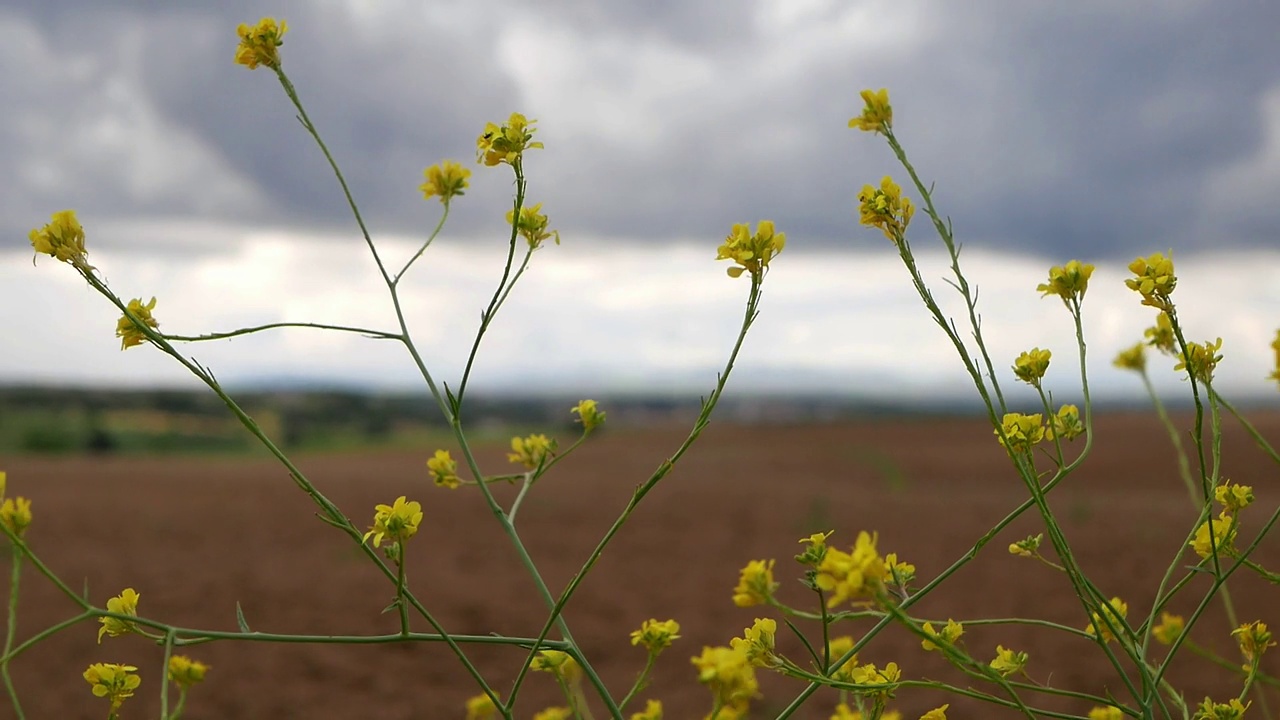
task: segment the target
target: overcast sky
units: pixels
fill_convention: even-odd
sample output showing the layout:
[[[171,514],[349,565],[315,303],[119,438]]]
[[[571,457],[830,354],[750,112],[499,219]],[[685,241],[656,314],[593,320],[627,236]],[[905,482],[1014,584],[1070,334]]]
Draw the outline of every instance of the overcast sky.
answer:
[[[1208,2],[825,2],[821,0],[596,2],[102,2],[48,0],[0,5],[0,238],[0,299],[10,309],[0,382],[57,380],[137,385],[181,382],[182,375],[149,347],[119,353],[112,310],[51,259],[32,268],[27,232],[59,208],[76,208],[89,234],[90,258],[124,297],[156,295],[162,330],[195,333],[271,321],[357,322],[391,330],[388,301],[331,174],[269,71],[234,66],[235,26],[269,14],[288,20],[283,64],[344,172],[380,247],[403,260],[437,220],[440,204],[421,200],[421,169],[446,157],[471,163],[479,130],[517,110],[535,119],[546,148],[528,157],[531,201],[542,203],[565,244],[541,250],[482,354],[477,380],[492,388],[531,386],[594,390],[670,387],[705,390],[732,342],[747,282],[726,278],[714,250],[732,223],[772,218],[790,239],[767,284],[764,314],[741,362],[743,388],[820,388],[914,397],[956,392],[959,364],[928,319],[883,236],[856,225],[855,192],[897,167],[881,139],[846,129],[862,88],[890,88],[897,132],[962,240],[1000,367],[1034,344],[1059,352],[1062,393],[1069,394],[1069,327],[1062,306],[1033,292],[1049,266],[1075,257],[1100,264],[1086,308],[1095,384],[1122,395],[1136,388],[1108,364],[1153,318],[1121,284],[1133,256],[1172,248],[1182,280],[1177,295],[1193,338],[1223,336],[1229,389],[1263,396],[1280,302],[1280,4],[1246,0],[1223,7]],[[481,307],[500,274],[511,173],[474,165],[473,189],[456,204],[447,229],[405,286],[414,327],[443,379],[456,378]],[[385,343],[290,331],[190,350],[226,380],[274,377],[346,378],[383,387],[410,387],[413,367]],[[917,222],[912,242],[928,256],[928,227]],[[944,266],[926,257],[941,296]],[[1178,380],[1161,366],[1162,386],[1176,392]]]

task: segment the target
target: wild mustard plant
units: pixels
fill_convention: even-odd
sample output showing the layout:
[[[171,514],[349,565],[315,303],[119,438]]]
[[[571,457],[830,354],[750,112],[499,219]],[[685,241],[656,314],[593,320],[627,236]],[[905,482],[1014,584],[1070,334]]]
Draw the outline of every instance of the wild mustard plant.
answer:
[[[1090,720],[1184,718],[1238,719],[1255,704],[1268,714],[1264,686],[1280,684],[1261,669],[1263,655],[1276,644],[1264,620],[1238,622],[1226,583],[1241,567],[1279,583],[1280,579],[1250,557],[1280,517],[1279,504],[1254,537],[1244,537],[1239,517],[1260,500],[1252,488],[1221,477],[1221,412],[1233,415],[1269,457],[1280,464],[1280,456],[1213,386],[1222,342],[1188,343],[1173,296],[1178,280],[1170,252],[1134,259],[1126,285],[1159,313],[1143,340],[1116,356],[1115,366],[1139,373],[1176,449],[1180,472],[1198,516],[1181,547],[1171,548],[1166,573],[1149,606],[1128,603],[1104,591],[1080,569],[1048,495],[1080,467],[1092,448],[1093,424],[1082,307],[1095,266],[1075,259],[1051,268],[1035,292],[1060,299],[1072,322],[1082,404],[1055,404],[1047,386],[1052,352],[1034,347],[1015,358],[1011,377],[1036,389],[1041,407],[1009,408],[978,319],[977,294],[960,266],[959,246],[895,133],[888,90],[862,91],[863,108],[848,127],[882,137],[910,180],[904,186],[889,176],[863,187],[852,200],[860,223],[880,231],[893,245],[926,310],[950,341],[984,405],[993,433],[1029,496],[948,566],[919,566],[880,550],[877,531],[859,528],[848,551],[828,543],[836,529],[804,537],[794,573],[813,595],[809,610],[779,600],[774,558],[747,561],[729,598],[734,606],[763,608],[741,635],[691,657],[692,679],[707,688],[710,720],[746,718],[761,695],[756,670],[788,676],[802,687],[776,717],[791,717],[823,687],[832,693],[833,720],[892,720],[903,717],[889,703],[919,687],[976,700],[1029,717],[1074,717],[1038,705],[1047,696],[1078,700]],[[464,367],[455,385],[439,381],[417,349],[402,312],[399,288],[445,225],[452,202],[464,196],[472,171],[449,159],[424,169],[421,194],[443,205],[438,225],[397,272],[389,271],[347,184],[283,68],[284,20],[265,19],[238,27],[234,63],[271,72],[329,164],[387,289],[398,328],[385,330],[291,321],[191,337],[162,333],[151,301],[120,299],[87,261],[88,236],[73,210],[62,210],[28,234],[33,250],[67,264],[122,313],[115,329],[123,350],[148,344],[184,366],[209,387],[283,466],[326,523],[345,535],[395,588],[396,642],[444,644],[480,690],[458,709],[469,720],[512,719],[529,673],[550,675],[567,703],[537,710],[533,720],[594,719],[593,706],[616,720],[648,685],[655,662],[682,636],[678,621],[649,619],[630,634],[631,645],[645,649],[646,661],[627,693],[619,694],[605,684],[574,636],[562,612],[620,529],[699,437],[709,421],[760,308],[763,284],[788,238],[768,220],[732,224],[714,259],[731,261],[727,275],[748,281],[743,319],[727,361],[685,440],[643,481],[565,588],[554,594],[530,556],[517,526],[518,510],[536,484],[605,422],[606,413],[588,398],[568,410],[582,434],[565,448],[544,432],[511,439],[508,461],[524,471],[484,474],[466,434],[465,398],[482,340],[545,240],[562,241],[539,204],[527,203],[526,153],[543,147],[534,121],[515,111],[502,123],[488,122],[476,140],[476,163],[514,175],[506,261],[494,292],[484,309]],[[180,352],[174,343],[210,341],[282,328],[322,329],[396,341],[404,347],[455,438],[459,456],[440,448],[424,460],[432,484],[445,489],[474,488],[515,550],[548,614],[527,636],[465,636],[448,633],[410,586],[405,563],[406,545],[429,518],[407,494],[373,508],[373,523],[363,530],[319,490],[204,368]],[[25,542],[33,520],[30,500],[5,497],[5,474],[0,471],[0,528],[13,548],[7,625],[0,674],[17,718],[26,718],[8,668],[23,650],[65,628],[97,620],[99,639],[137,635],[159,647],[166,682],[158,682],[162,719],[180,718],[190,689],[203,680],[210,667],[177,651],[206,642],[272,639],[305,643],[374,643],[389,638],[273,635],[253,631],[237,607],[238,633],[179,627],[139,615],[140,594],[128,587],[100,608],[69,588]],[[1008,525],[1034,509],[1044,531],[1006,545],[1010,556],[1039,559],[1051,580],[1078,602],[1079,625],[1015,618],[916,618],[912,608],[978,555]],[[1064,689],[1032,677],[1029,653],[997,643],[994,651],[969,652],[965,627],[1032,622],[1087,640],[1116,674],[1115,688]],[[79,613],[18,643],[16,612],[23,559],[77,605]],[[948,283],[965,300],[966,331],[944,314],[919,268],[909,235],[917,208],[928,218],[951,262]],[[1242,683],[1238,698],[1188,702],[1165,676],[1170,662],[1182,648],[1232,670]],[[1147,346],[1175,357],[1197,410],[1188,450],[1148,380]],[[965,677],[963,685],[911,675],[908,657],[874,657],[868,646],[891,624],[917,638],[920,652],[936,652]],[[96,696],[108,700],[110,719],[143,683],[138,667],[96,662],[81,674]],[[1225,660],[1190,637],[1214,597],[1220,598],[1243,663]],[[519,647],[524,657],[510,686],[500,691],[467,654],[472,642]],[[1167,611],[1174,597],[1199,593],[1195,611],[1186,617]],[[662,701],[649,697],[629,720],[661,720]],[[794,635],[809,657],[795,659],[780,652],[779,633]],[[504,506],[489,488],[496,481],[520,484],[516,498]],[[921,714],[920,720],[945,720],[950,703]],[[1268,379],[1280,381],[1280,330],[1273,345],[1278,367]],[[1209,438],[1204,433],[1204,402],[1212,416]],[[430,626],[430,633],[412,630],[414,620]],[[1084,438],[1078,450],[1062,443]],[[171,707],[170,685],[180,694]]]

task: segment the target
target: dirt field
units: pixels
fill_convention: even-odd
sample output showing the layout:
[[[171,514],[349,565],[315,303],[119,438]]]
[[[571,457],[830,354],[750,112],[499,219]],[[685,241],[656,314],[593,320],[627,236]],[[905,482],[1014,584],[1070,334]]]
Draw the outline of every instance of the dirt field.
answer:
[[[647,697],[662,697],[673,720],[702,717],[710,704],[688,661],[706,644],[724,644],[763,612],[737,608],[729,601],[739,568],[750,559],[776,557],[782,598],[811,610],[814,602],[797,582],[798,537],[836,527],[832,544],[850,545],[859,529],[879,531],[881,552],[897,552],[927,580],[965,553],[977,538],[1026,496],[983,421],[922,419],[773,427],[710,426],[703,439],[641,506],[567,609],[570,626],[611,688],[624,691],[645,659],[626,637],[646,617],[678,619],[685,635],[661,660]],[[32,548],[76,590],[86,585],[98,605],[128,585],[140,591],[142,615],[188,627],[234,631],[237,600],[254,631],[303,633],[387,633],[396,630],[395,614],[380,615],[394,588],[314,512],[279,466],[268,460],[78,459],[6,458],[10,492],[33,498],[36,520],[28,535]],[[462,718],[462,701],[477,691],[455,658],[440,644],[371,646],[281,645],[224,641],[193,648],[189,654],[212,665],[207,683],[194,689],[187,718]],[[545,614],[512,550],[473,487],[451,492],[432,487],[425,472],[426,447],[419,455],[303,456],[298,464],[360,527],[371,522],[373,505],[403,494],[422,501],[427,518],[408,549],[410,586],[450,632],[534,635]],[[1176,555],[1194,516],[1162,430],[1152,415],[1103,416],[1091,460],[1050,498],[1083,567],[1106,592],[1128,600],[1132,615],[1145,614],[1168,560]],[[604,432],[540,483],[518,516],[522,535],[553,589],[562,588],[641,481],[682,439],[683,428]],[[79,676],[90,662],[128,662],[143,668],[141,694],[126,704],[124,718],[157,717],[160,650],[137,636],[95,641],[97,625],[85,622],[20,656],[12,668],[29,718],[103,718],[106,706]],[[1046,566],[1008,556],[1007,544],[1042,529],[1030,513],[997,538],[943,588],[914,608],[924,618],[1039,617],[1082,628],[1087,621],[1064,579]],[[964,637],[975,656],[993,655],[996,643],[1030,652],[1031,677],[1058,687],[1125,698],[1125,691],[1095,644],[1025,626],[973,627]],[[1276,468],[1234,427],[1224,444],[1225,475],[1254,486],[1259,499],[1243,538],[1280,502]],[[958,678],[902,630],[885,633],[860,655],[865,662],[899,662],[906,678]],[[28,567],[24,574],[19,629],[21,638],[75,613],[74,606]],[[1187,655],[1170,676],[1192,702],[1236,695],[1240,680]],[[1280,624],[1279,590],[1241,572],[1232,587],[1242,618]],[[951,719],[1015,716],[974,702],[907,688],[894,704],[908,719],[949,700]],[[523,652],[468,645],[467,654],[504,689],[512,681]],[[761,674],[764,694],[751,717],[769,718],[803,686]],[[1196,637],[1237,661],[1219,604]],[[549,677],[537,676],[521,697],[521,719],[555,700]],[[829,718],[836,693],[826,690],[795,718]],[[1026,694],[1043,706],[1084,714],[1089,704]],[[1268,539],[1257,560],[1280,570],[1280,540]],[[1254,417],[1267,436],[1280,440],[1280,414]],[[1199,581],[1174,606],[1189,613],[1208,582]],[[495,473],[509,468],[498,447],[482,454]],[[781,649],[800,660],[799,644],[787,639]],[[1269,657],[1263,668],[1280,673],[1280,663]]]

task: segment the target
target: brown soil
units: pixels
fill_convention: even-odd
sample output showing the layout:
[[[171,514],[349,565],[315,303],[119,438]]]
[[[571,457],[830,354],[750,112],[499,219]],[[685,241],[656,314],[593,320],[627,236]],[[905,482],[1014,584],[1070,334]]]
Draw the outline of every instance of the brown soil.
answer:
[[[798,537],[835,527],[834,544],[849,545],[859,529],[877,530],[882,552],[896,552],[928,580],[966,553],[981,535],[1027,496],[984,422],[972,419],[896,419],[823,425],[739,427],[715,424],[639,508],[569,605],[566,617],[594,665],[615,693],[627,687],[645,659],[627,635],[647,617],[679,619],[685,636],[661,659],[647,696],[665,700],[668,719],[701,718],[710,704],[688,661],[706,644],[723,644],[769,610],[734,607],[729,599],[740,567],[753,558],[776,558],[781,599],[814,610],[813,597],[796,582]],[[254,631],[283,633],[366,634],[395,632],[396,613],[379,614],[393,597],[393,586],[335,530],[323,524],[278,464],[263,459],[6,458],[10,492],[32,498],[37,518],[27,537],[42,561],[99,605],[128,585],[140,591],[142,615],[186,627],[235,632],[237,601]],[[462,702],[477,689],[447,647],[437,643],[350,646],[218,641],[187,651],[214,668],[190,698],[187,718],[462,718]],[[423,454],[305,455],[297,463],[361,528],[370,523],[373,505],[403,494],[422,501],[427,518],[408,548],[410,586],[444,627],[453,633],[534,635],[546,609],[475,487],[451,492],[432,487],[425,473]],[[1167,564],[1178,555],[1194,516],[1162,428],[1146,414],[1101,417],[1092,458],[1051,495],[1051,504],[1080,564],[1105,593],[1126,599],[1134,616],[1145,615]],[[539,483],[519,514],[519,529],[552,590],[561,589],[641,482],[682,440],[682,428],[604,431]],[[90,662],[129,662],[143,669],[141,693],[126,704],[124,718],[158,716],[160,649],[137,636],[95,641],[97,624],[86,621],[19,656],[11,670],[30,718],[103,718],[106,708],[79,676]],[[1007,544],[1044,528],[1032,510],[912,611],[922,618],[1036,617],[1082,628],[1087,620],[1064,577],[1047,567],[1006,553]],[[1129,697],[1098,646],[1076,637],[1015,625],[969,628],[966,645],[978,658],[993,655],[996,643],[1030,652],[1030,676],[1059,688]],[[1232,426],[1224,444],[1224,475],[1255,486],[1259,499],[1241,537],[1249,538],[1276,504],[1276,467]],[[900,628],[889,628],[859,656],[869,662],[898,661],[907,679],[941,678],[993,690],[964,680]],[[19,617],[20,639],[76,613],[74,605],[26,564]],[[1210,692],[1220,700],[1239,691],[1239,677],[1188,655],[1175,663],[1171,678],[1194,704]],[[908,720],[945,701],[953,718],[1017,717],[992,705],[905,688],[894,703]],[[1243,572],[1232,581],[1241,620],[1279,621],[1276,589]],[[510,687],[523,651],[468,644],[466,654],[501,688]],[[764,695],[752,717],[772,717],[803,685],[761,673]],[[1215,603],[1195,637],[1237,661],[1220,605]],[[557,700],[550,678],[539,674],[521,695],[521,719]],[[794,717],[828,718],[837,695],[826,689]],[[1090,704],[1026,693],[1040,707],[1084,713]],[[1172,606],[1189,614],[1209,582],[1199,578]],[[1267,539],[1256,559],[1280,569],[1280,543]],[[1254,418],[1267,437],[1280,437],[1280,414]],[[507,470],[501,447],[481,453],[487,469]],[[782,631],[780,644],[797,659],[803,650]]]

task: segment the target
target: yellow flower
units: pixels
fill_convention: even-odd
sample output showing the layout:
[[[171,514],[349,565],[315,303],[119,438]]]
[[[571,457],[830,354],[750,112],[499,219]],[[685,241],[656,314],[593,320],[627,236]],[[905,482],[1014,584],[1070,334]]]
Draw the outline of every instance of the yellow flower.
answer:
[[[1204,522],[1198,527],[1195,535],[1189,544],[1200,558],[1207,558],[1212,554],[1215,547],[1220,554],[1235,555],[1234,541],[1237,531],[1230,514],[1225,511],[1217,518],[1213,518]]]
[[[1176,641],[1182,633],[1184,629],[1184,618],[1181,616],[1162,611],[1160,618],[1160,622],[1156,626],[1152,628],[1152,635],[1157,642],[1164,645],[1169,645]]]
[[[1016,652],[998,645],[996,657],[989,664],[991,668],[1004,677],[1022,671],[1028,660],[1028,654],[1024,652]]]
[[[430,166],[424,170],[424,176],[426,180],[420,187],[425,199],[438,196],[442,203],[447,205],[451,198],[464,195],[464,191],[468,186],[468,179],[472,172],[455,161],[445,160],[441,164]]]
[[[748,662],[757,667],[775,667],[781,662],[775,653],[775,648],[777,624],[775,620],[768,618],[756,618],[752,627],[744,629],[744,636],[731,639],[731,648],[742,651],[746,654]]]
[[[195,661],[184,655],[174,655],[170,657],[168,668],[168,680],[186,688],[203,681],[209,667],[203,663]]]
[[[137,616],[137,608],[140,595],[132,588],[126,588],[120,594],[108,600],[106,609],[111,612],[123,615]],[[98,634],[99,645],[104,634],[112,637],[116,637],[127,634],[136,630],[136,626],[131,622],[111,617],[102,617],[98,620],[102,625]]]
[[[832,638],[828,644],[828,654],[831,664],[835,662],[853,649],[855,643],[851,636],[846,635]],[[829,677],[840,682],[853,683],[852,672],[858,665],[857,655],[854,655],[838,669],[830,672]]]
[[[1038,550],[1043,538],[1043,533],[1036,536],[1029,536],[1023,540],[1010,544],[1008,550],[1010,554],[1016,555],[1022,557],[1031,557],[1037,554]]]
[[[896,245],[901,242],[914,213],[914,208],[909,198],[902,197],[900,187],[888,176],[884,176],[879,189],[865,184],[859,195],[861,224],[881,229],[884,235]]]
[[[643,645],[650,654],[656,655],[666,648],[670,646],[675,639],[679,639],[680,626],[674,619],[659,622],[655,618],[644,621],[639,629],[632,632],[630,636],[632,645]]]
[[[773,258],[784,250],[786,239],[786,233],[777,233],[773,222],[769,220],[760,220],[755,233],[751,232],[749,224],[734,224],[728,236],[718,249],[716,260],[732,260],[737,264],[726,271],[730,277],[740,277],[745,271],[758,281],[766,273]]]
[[[887,89],[882,89],[875,91],[869,89],[861,91],[860,95],[864,102],[865,106],[861,115],[853,118],[849,122],[848,126],[862,131],[873,132],[882,132],[892,127],[893,114],[888,95]]]
[[[908,563],[899,561],[896,553],[890,553],[884,556],[885,571],[884,582],[888,583],[891,582],[900,586],[905,586],[915,579],[916,570],[915,565]]]
[[[1124,631],[1126,626],[1124,620],[1127,615],[1127,604],[1118,597],[1113,597],[1108,603],[1101,606],[1102,611],[1091,613],[1090,623],[1085,629],[1088,634],[1093,637],[1100,637],[1105,643],[1116,639],[1111,627]]]
[[[946,720],[946,711],[949,707],[949,703],[926,712],[925,714],[921,716],[920,720]]]
[[[543,710],[535,714],[532,720],[570,720],[574,717],[572,709],[567,707],[551,707]]]
[[[482,162],[487,166],[494,166],[504,163],[514,166],[521,161],[524,150],[544,147],[541,142],[530,142],[537,129],[533,127],[537,120],[529,120],[519,113],[512,113],[505,125],[500,126],[493,123],[487,123],[485,129],[477,139],[477,161]]]
[[[805,565],[815,566],[820,563],[825,554],[827,549],[826,540],[834,531],[830,531],[825,533],[815,533],[798,541],[808,545],[803,552],[795,556],[795,560]]]
[[[64,262],[86,269],[93,269],[86,263],[85,234],[83,228],[78,220],[74,210],[69,209],[52,213],[51,222],[40,228],[32,229],[29,233],[29,239],[36,253],[46,254]]]
[[[1141,372],[1145,370],[1146,366],[1145,344],[1140,342],[1129,348],[1118,353],[1113,361],[1113,365],[1118,368],[1131,370]]]
[[[30,500],[19,496],[14,498],[7,498],[0,502],[0,522],[12,533],[20,538],[33,521],[33,517]]]
[[[236,30],[240,41],[235,53],[235,63],[243,65],[252,70],[261,65],[275,69],[279,69],[280,61],[278,48],[283,44],[283,36],[288,30],[287,22],[281,20],[278,24],[274,18],[264,17],[255,25],[240,24]]]
[[[835,711],[829,720],[862,720],[862,714],[852,709],[846,703],[839,703],[835,709]]]
[[[885,562],[876,549],[878,535],[861,531],[851,552],[847,553],[830,547],[816,569],[814,583],[820,589],[831,594],[827,607],[834,607],[850,599],[872,597],[881,588],[885,572]]]
[[[121,348],[122,350],[139,345],[146,341],[147,337],[128,315],[123,313],[117,324],[116,336],[122,339]],[[156,299],[154,296],[145,306],[140,299],[131,299],[127,306],[128,311],[147,327],[154,329],[158,328],[158,323],[151,314],[156,305]]]
[[[1029,451],[1031,447],[1043,440],[1045,436],[1045,432],[1041,414],[1024,415],[1019,413],[1008,413],[1003,416],[1001,428],[1005,437],[1000,439],[1000,430],[993,431],[997,436],[1000,443],[1012,454],[1018,451]]]
[[[734,590],[733,601],[737,607],[749,607],[767,603],[778,585],[774,580],[772,570],[775,560],[751,560],[740,572],[740,577],[737,585]]]
[[[384,538],[400,544],[415,535],[423,516],[420,503],[416,501],[406,502],[406,496],[399,496],[391,506],[380,504],[375,506],[375,515],[373,527],[363,536],[363,542],[374,536],[374,548],[379,547]]]
[[[940,632],[935,631],[931,623],[925,622],[922,626],[923,631],[933,637],[939,638],[945,643],[949,645],[954,645],[957,640],[963,635],[963,627],[961,623],[956,622],[952,619],[948,619],[947,623]],[[938,649],[940,647],[931,640],[925,639],[921,641],[922,648],[927,651]]]
[[[1216,342],[1207,341],[1203,344],[1192,342],[1187,343],[1186,352],[1178,355],[1178,363],[1174,366],[1174,371],[1185,370],[1200,383],[1209,384],[1213,381],[1213,373],[1218,362],[1222,360],[1222,355],[1217,352],[1222,346],[1222,338],[1217,338]]]
[[[512,452],[508,454],[509,462],[522,464],[528,469],[536,469],[542,466],[550,456],[554,456],[557,446],[555,441],[542,434],[534,434],[525,438],[513,437],[511,441]]]
[[[646,702],[645,710],[631,715],[630,720],[663,720],[663,707],[661,701],[651,699]]]
[[[1038,347],[1020,354],[1013,365],[1013,369],[1017,378],[1035,387],[1039,387],[1042,379],[1050,363],[1051,351],[1039,349]]]
[[[486,694],[480,694],[469,698],[466,702],[466,720],[491,720],[498,716],[498,710],[492,699]]]
[[[558,231],[547,231],[548,217],[540,213],[541,203],[533,205],[521,207],[519,221],[515,223],[518,233],[525,238],[530,248],[534,250],[538,249],[546,238],[554,238],[555,243],[559,246],[560,242]],[[512,223],[515,216],[513,210],[507,213],[506,218],[508,223]]]
[[[1076,299],[1082,299],[1087,290],[1088,282],[1095,268],[1093,264],[1083,264],[1077,260],[1071,260],[1064,266],[1055,266],[1050,268],[1048,283],[1038,285],[1036,290],[1042,293],[1042,297],[1052,294],[1057,295],[1065,302]]]
[[[1226,481],[1215,488],[1215,500],[1229,512],[1234,513],[1245,508],[1253,502],[1254,498],[1252,487],[1238,484],[1232,484]]]
[[[1176,350],[1176,337],[1172,325],[1171,319],[1168,313],[1163,311],[1157,314],[1156,324],[1144,330],[1144,337],[1149,345],[1169,355],[1174,355]]]
[[[698,673],[698,681],[709,688],[714,695],[716,703],[722,708],[720,717],[725,717],[726,711],[736,717],[745,715],[751,699],[757,694],[758,686],[752,665],[748,662],[746,653],[740,649],[719,646],[715,647],[704,647],[701,655],[690,658]]]
[[[1242,654],[1246,661],[1242,667],[1246,672],[1250,672],[1257,661],[1268,648],[1276,645],[1266,624],[1259,621],[1241,625],[1231,633],[1236,639]]]
[[[606,413],[598,410],[596,400],[584,399],[571,409],[571,413],[579,416],[576,422],[580,422],[583,425],[584,433],[588,433],[603,423],[606,417]]]
[[[1061,406],[1056,414],[1049,417],[1050,422],[1045,434],[1045,439],[1052,439],[1057,436],[1067,440],[1072,440],[1084,433],[1085,429],[1079,415],[1078,407],[1072,403]]]
[[[1095,707],[1090,710],[1088,714],[1089,720],[1124,720],[1124,714],[1119,708],[1112,706],[1105,706],[1103,707]]]
[[[98,663],[90,665],[83,674],[84,679],[91,685],[93,694],[98,697],[107,698],[111,704],[110,708],[113,716],[126,699],[133,696],[133,691],[141,684],[141,679],[135,673],[136,667],[127,665]]]
[[[1240,720],[1251,703],[1243,705],[1239,699],[1231,699],[1228,703],[1214,704],[1210,698],[1206,697],[1193,716],[1193,720]]]
[[[437,449],[432,457],[426,461],[429,473],[436,485],[450,489],[456,489],[461,482],[457,472],[458,465],[447,450]]]
[[[1136,277],[1125,280],[1126,286],[1142,295],[1144,304],[1166,312],[1172,311],[1173,307],[1170,297],[1176,286],[1176,277],[1170,251],[1169,255],[1157,252],[1146,258],[1138,257],[1127,267]]]
[[[894,662],[888,662],[882,670],[874,664],[859,665],[852,672],[853,679],[856,684],[874,686],[860,692],[877,695],[881,698],[891,698],[901,675],[898,665]]]
[[[582,673],[581,667],[575,659],[566,652],[554,650],[541,650],[530,664],[531,670],[549,672],[559,679],[567,683],[574,683],[580,680]]]

